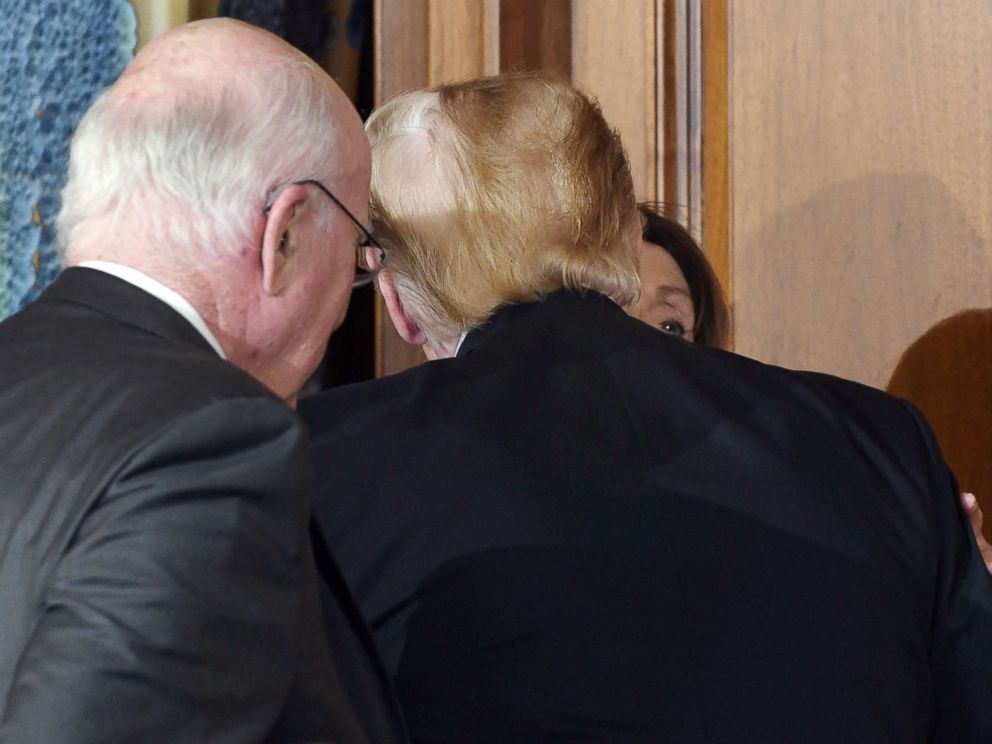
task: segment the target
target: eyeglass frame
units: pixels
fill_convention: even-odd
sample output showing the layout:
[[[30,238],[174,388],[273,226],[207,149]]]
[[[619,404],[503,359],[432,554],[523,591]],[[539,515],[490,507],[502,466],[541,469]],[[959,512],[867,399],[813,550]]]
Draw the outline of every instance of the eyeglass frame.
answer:
[[[352,284],[352,289],[365,286],[373,281],[385,266],[386,262],[386,253],[384,249],[371,233],[326,186],[316,179],[301,179],[287,182],[274,189],[270,194],[263,207],[263,212],[267,215],[279,194],[286,188],[293,185],[310,185],[315,186],[332,200],[361,232],[364,237],[363,241],[355,248],[358,253],[357,258],[361,259],[361,252],[370,248],[376,248],[378,255],[378,266],[360,277],[356,277]],[[359,263],[356,259],[356,274]]]

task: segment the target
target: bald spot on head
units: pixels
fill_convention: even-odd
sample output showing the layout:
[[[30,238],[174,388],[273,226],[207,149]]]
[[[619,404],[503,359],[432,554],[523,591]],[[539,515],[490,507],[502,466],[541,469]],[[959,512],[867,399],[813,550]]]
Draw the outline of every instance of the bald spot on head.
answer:
[[[166,106],[173,92],[192,88],[202,91],[242,88],[253,84],[264,88],[266,67],[294,62],[310,74],[326,93],[332,119],[338,127],[344,143],[365,140],[363,125],[352,103],[339,87],[314,61],[279,37],[265,30],[233,19],[215,18],[190,23],[171,30],[157,37],[141,50],[110,90],[110,97],[146,107],[154,107],[158,99]],[[345,174],[362,169],[369,161],[364,149],[347,146],[341,148],[340,174]]]
[[[142,49],[122,74],[113,88],[130,97],[152,98],[176,84],[195,84],[212,85],[238,83],[253,72],[270,64],[293,59],[316,68],[307,57],[278,37],[262,29],[231,19],[210,19],[180,26],[157,37]]]

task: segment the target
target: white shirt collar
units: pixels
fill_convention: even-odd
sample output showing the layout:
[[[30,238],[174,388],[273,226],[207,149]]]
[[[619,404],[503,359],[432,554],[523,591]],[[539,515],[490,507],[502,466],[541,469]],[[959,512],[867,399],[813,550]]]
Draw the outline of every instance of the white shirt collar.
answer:
[[[460,335],[460,337],[456,346],[454,355],[457,356],[460,349],[468,334],[468,331],[463,331]]]
[[[131,267],[113,262],[94,260],[81,262],[78,266],[97,270],[117,277],[150,294],[168,305],[185,318],[205,339],[221,358],[227,359],[222,347],[192,304],[181,295],[163,284],[142,272]]]

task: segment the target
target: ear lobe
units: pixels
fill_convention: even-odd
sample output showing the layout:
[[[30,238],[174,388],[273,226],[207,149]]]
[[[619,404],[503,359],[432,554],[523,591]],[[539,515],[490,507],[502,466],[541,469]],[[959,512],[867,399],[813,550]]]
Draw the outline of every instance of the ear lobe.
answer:
[[[292,274],[294,247],[294,237],[301,208],[307,197],[307,190],[302,185],[294,184],[285,188],[277,197],[269,209],[263,235],[260,257],[261,287],[264,294],[271,297],[281,295],[289,285]]]
[[[392,279],[389,269],[385,268],[378,276],[377,281],[391,320],[397,332],[404,341],[415,346],[421,346],[428,342],[426,335],[415,320],[408,313]]]

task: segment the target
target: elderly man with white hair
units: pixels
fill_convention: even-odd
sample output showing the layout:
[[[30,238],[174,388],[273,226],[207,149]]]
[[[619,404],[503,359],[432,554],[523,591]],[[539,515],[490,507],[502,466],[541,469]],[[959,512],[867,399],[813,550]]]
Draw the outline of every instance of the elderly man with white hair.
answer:
[[[220,19],[181,27],[144,48],[117,83],[97,99],[76,130],[58,226],[67,268],[36,302],[0,325],[0,741],[4,744],[342,742],[403,742],[401,723],[367,634],[342,583],[331,581],[318,594],[316,560],[328,576],[336,572],[326,547],[311,544],[307,440],[290,405],[321,357],[330,333],[341,321],[365,251],[370,161],[360,119],[342,92],[315,64],[266,31]]]

